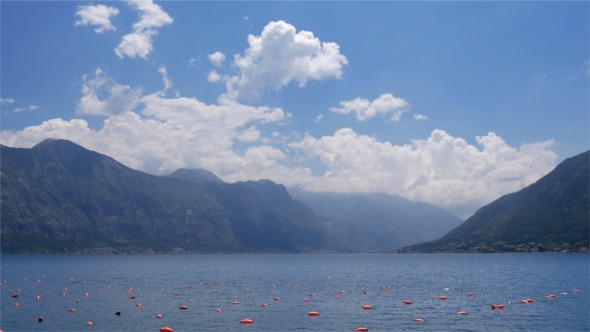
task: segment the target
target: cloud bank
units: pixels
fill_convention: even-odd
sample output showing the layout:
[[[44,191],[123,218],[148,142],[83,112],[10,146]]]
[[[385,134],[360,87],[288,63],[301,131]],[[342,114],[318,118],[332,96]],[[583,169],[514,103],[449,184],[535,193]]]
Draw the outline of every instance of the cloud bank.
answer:
[[[204,168],[214,172],[227,181],[268,178],[288,186],[297,186],[310,191],[363,192],[382,192],[402,195],[411,199],[430,202],[449,209],[465,217],[479,207],[504,194],[518,190],[534,182],[553,168],[557,157],[551,148],[555,142],[551,140],[512,147],[494,133],[476,137],[477,146],[439,129],[434,130],[429,137],[400,145],[356,133],[352,128],[341,128],[332,135],[320,137],[310,135],[297,139],[264,130],[266,125],[282,123],[287,115],[281,108],[255,107],[228,100],[215,104],[206,104],[195,98],[167,98],[160,92],[139,96],[141,90],[122,85],[105,76],[101,70],[97,70],[95,77],[86,81],[79,104],[79,113],[106,116],[101,129],[93,129],[82,119],[54,119],[17,131],[1,131],[0,139],[4,145],[19,147],[30,147],[46,138],[64,138],[113,157],[130,167],[155,174],[167,174],[179,168]],[[247,147],[241,150],[236,147],[239,142],[247,143]],[[306,166],[313,163],[321,165],[315,169]],[[132,105],[137,105],[139,113],[132,111]]]
[[[215,104],[208,104],[195,97],[167,97],[165,92],[173,86],[165,66],[161,65],[153,71],[162,78],[163,90],[145,94],[142,88],[120,84],[98,68],[92,77],[84,76],[76,112],[78,117],[71,120],[56,118],[16,131],[4,130],[0,131],[0,143],[14,147],[30,147],[47,138],[64,138],[112,157],[132,168],[155,174],[168,174],[179,168],[206,168],[227,181],[267,178],[289,186],[296,186],[310,191],[379,192],[402,195],[415,200],[426,201],[447,208],[465,218],[477,208],[505,194],[516,191],[536,181],[554,167],[557,157],[552,150],[554,141],[535,142],[515,147],[510,146],[496,133],[482,133],[473,144],[437,128],[427,137],[400,144],[357,133],[353,128],[339,128],[330,135],[316,137],[310,134],[294,136],[276,128],[284,125],[291,115],[280,108],[245,104],[244,100],[257,100],[269,90],[281,89],[292,81],[303,87],[307,81],[341,77],[346,57],[340,54],[338,44],[322,42],[309,31],[298,31],[285,21],[270,22],[259,36],[250,35],[244,55],[234,55],[234,64],[237,74],[223,76],[214,71],[209,74],[209,82],[226,82],[227,90]],[[145,57],[151,50],[151,39],[157,28],[172,22],[172,18],[151,1],[131,1],[132,6],[142,12],[132,34],[125,36],[119,48],[120,56]],[[373,100],[357,97],[329,110],[334,113],[353,114],[360,122],[379,116],[388,116],[391,121],[399,121],[409,107],[408,101],[386,92]],[[221,69],[226,57],[222,52],[214,52],[208,56],[215,68]],[[83,117],[103,117],[102,127],[93,129]],[[2,104],[14,103],[12,98],[1,99]],[[414,120],[426,120],[427,116],[416,114]],[[313,122],[323,121],[320,113]]]

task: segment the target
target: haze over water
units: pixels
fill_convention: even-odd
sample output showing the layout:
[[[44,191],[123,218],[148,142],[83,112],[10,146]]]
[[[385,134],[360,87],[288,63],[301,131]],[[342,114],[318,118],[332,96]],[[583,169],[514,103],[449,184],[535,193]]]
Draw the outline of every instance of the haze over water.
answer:
[[[2,310],[0,328],[5,331],[81,331],[157,331],[167,325],[175,331],[353,331],[358,327],[366,327],[371,331],[415,330],[434,331],[589,331],[589,258],[587,254],[407,254],[401,255],[357,254],[243,255],[207,255],[163,256],[159,255],[99,256],[90,255],[72,256],[2,255]],[[505,304],[504,310],[491,310],[491,304]],[[533,298],[535,303],[523,304],[521,299]],[[245,318],[254,320],[253,324],[239,324]],[[320,312],[318,317],[307,316],[310,311]],[[45,321],[38,323],[38,316],[43,316]],[[440,300],[438,296],[446,296],[448,300]],[[424,319],[422,323],[415,322],[416,318]],[[412,304],[404,304],[403,300],[410,300]],[[183,305],[187,306],[186,311],[178,308]]]

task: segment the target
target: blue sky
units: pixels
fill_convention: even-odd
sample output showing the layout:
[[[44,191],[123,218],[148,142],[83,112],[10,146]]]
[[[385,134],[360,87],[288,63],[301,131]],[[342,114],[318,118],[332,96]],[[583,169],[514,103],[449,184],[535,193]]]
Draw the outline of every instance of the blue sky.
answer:
[[[167,174],[180,167],[209,169],[227,181],[265,178],[314,191],[385,192],[440,205],[464,217],[496,198],[534,182],[564,159],[589,149],[589,2],[242,2],[138,1],[120,2],[29,2],[1,1],[1,144],[29,148],[45,138],[64,138],[117,159],[130,167],[154,174]]]

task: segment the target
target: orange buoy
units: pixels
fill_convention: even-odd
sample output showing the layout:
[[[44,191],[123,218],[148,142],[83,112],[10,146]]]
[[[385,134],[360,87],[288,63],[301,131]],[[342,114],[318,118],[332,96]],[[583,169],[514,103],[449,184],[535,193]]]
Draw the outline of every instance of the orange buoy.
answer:
[[[460,311],[456,313],[458,314],[456,315],[466,315],[469,313],[465,311]]]
[[[168,327],[162,327],[161,329],[160,327],[160,332],[173,332],[172,328]]]
[[[309,313],[308,311],[308,316],[312,316],[313,317],[318,316],[321,314],[318,312],[314,311],[310,311]]]
[[[219,313],[223,311],[221,310],[223,309],[217,308],[216,307],[215,312]]]
[[[556,298],[556,295],[551,294],[546,296],[544,297],[550,299]]]
[[[503,304],[492,304],[491,307],[492,310],[499,309],[505,309],[505,305]]]
[[[424,321],[424,319],[420,318],[416,318],[415,317],[414,322],[421,323],[425,322]]]
[[[280,297],[275,297],[274,300],[276,301],[280,301]]]
[[[88,321],[87,320],[86,325],[89,326],[93,325],[93,322],[92,321]]]
[[[128,297],[131,299],[136,299],[136,296],[132,295]]]
[[[241,303],[237,301],[235,301],[231,303],[234,305],[237,305]]]
[[[373,308],[371,306],[367,305],[363,305],[362,308],[364,310],[370,310]]]
[[[244,319],[240,320],[240,323],[243,324],[252,324],[253,322],[253,320],[251,319]]]
[[[135,305],[136,307],[140,307],[143,306],[139,303],[136,303]]]
[[[68,309],[69,312],[76,312],[76,309],[72,308]]]
[[[404,300],[403,303],[406,305],[408,305],[412,304],[412,301],[408,300]]]
[[[359,327],[354,330],[356,331],[369,331],[368,328],[364,327]]]
[[[14,298],[18,298],[19,296],[19,294],[12,294],[11,297]]]
[[[447,300],[448,298],[449,297],[442,295],[444,296],[439,296],[439,299],[442,300]]]
[[[524,299],[522,300],[521,301],[521,302],[526,304],[533,303],[536,301],[532,299]]]
[[[470,296],[475,296],[476,294],[472,292],[471,292],[466,295]]]
[[[15,302],[13,305],[13,307],[19,307],[19,304]]]
[[[267,307],[267,304],[266,303],[262,303],[261,306],[263,307]]]
[[[34,298],[37,300],[40,300],[41,297],[38,295]]]
[[[304,297],[304,302],[309,302],[309,299],[305,298]]]
[[[179,308],[179,309],[184,310],[188,309],[186,305],[181,305]]]
[[[38,318],[38,322],[40,323],[44,321],[44,317],[43,316],[39,316]]]
[[[164,316],[163,315],[159,313],[159,314],[156,315],[157,318],[160,319]]]

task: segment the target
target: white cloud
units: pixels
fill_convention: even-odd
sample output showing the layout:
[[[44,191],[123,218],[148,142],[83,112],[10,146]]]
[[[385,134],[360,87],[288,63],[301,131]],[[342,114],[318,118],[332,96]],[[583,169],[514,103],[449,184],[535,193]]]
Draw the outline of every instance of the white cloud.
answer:
[[[314,119],[314,123],[318,123],[321,122],[324,116],[323,114],[321,114],[317,115]]]
[[[549,148],[554,144],[552,140],[543,142],[523,145],[519,148],[510,147],[498,136],[493,133],[475,138],[481,148],[468,144],[464,139],[452,137],[443,130],[434,130],[428,139],[415,141],[406,145],[392,145],[389,141],[382,142],[370,136],[360,135],[348,128],[339,129],[333,136],[325,136],[318,139],[308,135],[302,140],[289,145],[309,158],[318,159],[325,168],[324,173],[305,178],[296,184],[293,179],[289,179],[289,184],[298,185],[312,191],[371,192],[383,192],[402,195],[415,200],[426,201],[448,208],[466,218],[476,208],[488,203],[502,195],[516,191],[532,183],[551,170],[555,166],[556,154]]]
[[[14,147],[29,147],[33,146],[47,138],[63,138],[82,143],[92,140],[92,130],[88,128],[88,123],[81,119],[75,119],[67,121],[58,118],[45,121],[38,125],[27,127],[19,131],[14,131],[4,130],[0,131],[0,139],[2,144]]]
[[[166,67],[162,65],[158,70],[158,74],[159,72],[162,76],[163,83],[164,87],[164,91],[165,91],[169,90],[172,86],[172,83],[168,76],[167,68]]]
[[[213,70],[208,74],[207,79],[210,82],[214,82],[212,83],[220,82],[222,78],[221,77],[215,70]]]
[[[255,127],[257,126],[252,126],[248,128],[239,133],[238,132],[237,138],[238,140],[246,142],[254,142],[259,141],[261,137],[261,132]]]
[[[224,61],[226,56],[221,52],[217,51],[217,52],[208,55],[208,57],[209,59],[215,67],[220,67]]]
[[[234,55],[234,66],[240,71],[240,75],[229,78],[226,82],[228,92],[227,98],[238,100],[257,100],[269,89],[279,90],[293,81],[297,82],[299,86],[304,86],[308,80],[320,80],[328,78],[340,78],[342,74],[342,67],[348,63],[346,57],[340,53],[338,44],[331,42],[322,42],[309,31],[296,31],[295,27],[283,21],[269,22],[263,30],[260,36],[248,35],[248,46],[243,55]]]
[[[334,107],[330,108],[330,111],[337,113],[346,114],[354,113],[357,120],[364,121],[379,115],[391,113],[390,120],[395,122],[400,120],[402,114],[407,111],[410,104],[403,99],[396,97],[390,93],[385,93],[372,101],[362,98],[356,98],[352,100],[340,102],[340,108]]]
[[[413,118],[418,121],[424,121],[428,120],[428,116],[421,114],[417,114],[417,113],[413,115]]]
[[[15,100],[12,98],[0,98],[0,104],[11,104],[15,103]]]
[[[98,5],[89,5],[79,6],[76,14],[80,19],[75,22],[75,26],[87,26],[89,25],[96,26],[94,31],[99,34],[103,33],[108,30],[117,30],[111,23],[110,18],[119,14],[119,9],[100,4]]]
[[[40,106],[36,105],[33,104],[26,107],[15,108],[14,111],[16,113],[27,111],[31,111],[38,110]]]
[[[145,59],[149,53],[153,50],[152,39],[157,33],[157,28],[173,23],[173,19],[158,5],[151,0],[128,0],[127,2],[135,9],[140,12],[140,19],[133,26],[133,32],[124,36],[121,42],[114,51],[121,58],[126,57],[134,58],[138,56]]]
[[[105,75],[99,68],[95,72],[95,77],[90,79],[86,75],[83,77],[84,83],[81,90],[83,95],[77,105],[76,112],[79,114],[108,116],[132,111],[138,105],[141,94],[141,90],[131,88],[131,87],[119,84]]]

